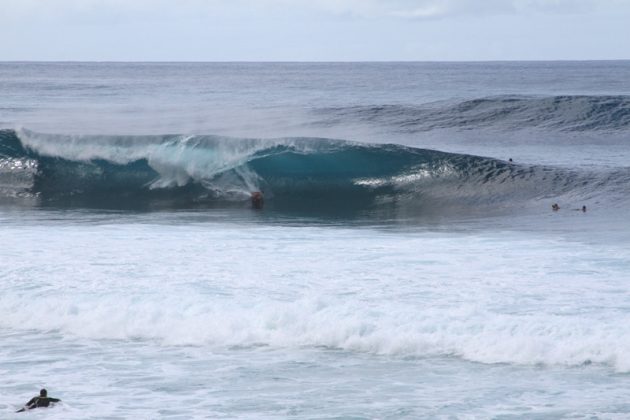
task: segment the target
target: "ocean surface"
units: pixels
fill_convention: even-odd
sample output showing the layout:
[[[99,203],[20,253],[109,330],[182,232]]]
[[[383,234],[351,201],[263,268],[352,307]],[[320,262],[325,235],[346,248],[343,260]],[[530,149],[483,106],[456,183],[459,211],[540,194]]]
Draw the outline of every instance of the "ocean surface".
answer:
[[[154,419],[257,418],[360,419],[438,418],[449,419],[630,418],[630,61],[610,62],[386,63],[0,63],[0,418],[95,419]],[[43,387],[62,402],[51,408],[12,414]],[[249,194],[261,190],[265,207],[253,210]]]

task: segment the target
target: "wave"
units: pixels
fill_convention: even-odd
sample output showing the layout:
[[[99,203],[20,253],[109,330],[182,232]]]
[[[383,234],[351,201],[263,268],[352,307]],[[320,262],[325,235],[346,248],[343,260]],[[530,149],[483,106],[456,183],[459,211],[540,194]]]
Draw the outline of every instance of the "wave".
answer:
[[[132,340],[154,340],[163,345],[178,345],[215,346],[221,348],[266,346],[277,349],[297,348],[306,346],[402,357],[425,357],[448,356],[481,363],[506,363],[520,365],[553,365],[578,366],[593,363],[608,365],[620,372],[630,372],[630,358],[626,349],[630,334],[625,318],[606,317],[601,319],[578,315],[556,315],[545,313],[536,315],[502,314],[482,309],[473,304],[464,304],[455,309],[434,308],[403,305],[389,305],[366,308],[364,302],[339,300],[328,297],[304,298],[294,302],[261,301],[238,304],[204,300],[188,296],[123,296],[109,293],[95,301],[70,297],[16,296],[0,298],[3,307],[10,308],[0,322],[0,326],[41,331],[57,331],[65,335],[97,339]]]
[[[7,197],[28,197],[42,204],[120,207],[155,204],[166,206],[207,206],[248,203],[251,191],[262,191],[269,205],[277,209],[365,209],[405,208],[421,212],[473,211],[477,209],[522,207],[527,202],[563,196],[582,202],[615,189],[624,190],[630,179],[630,171],[624,170],[603,173],[590,173],[566,169],[521,165],[485,157],[449,153],[390,144],[364,144],[331,139],[295,138],[270,140],[229,138],[216,136],[79,136],[43,134],[25,130],[0,130],[0,195]]]
[[[354,122],[384,125],[399,131],[410,133],[440,129],[468,129],[491,128],[515,130],[535,128],[542,129],[568,131],[614,131],[630,129],[630,96],[606,96],[565,95],[546,97],[510,96],[497,96],[456,102],[450,101],[415,106],[403,105],[385,105],[337,107],[318,109],[318,114],[324,117],[315,124],[322,125],[334,125],[342,123]]]

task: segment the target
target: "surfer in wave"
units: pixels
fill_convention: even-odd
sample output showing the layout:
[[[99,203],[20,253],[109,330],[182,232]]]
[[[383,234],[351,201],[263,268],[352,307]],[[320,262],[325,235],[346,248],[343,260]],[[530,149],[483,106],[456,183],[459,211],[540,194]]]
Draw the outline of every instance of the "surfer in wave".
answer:
[[[257,209],[262,209],[264,205],[264,200],[262,192],[258,191],[251,193],[251,198],[252,208]]]

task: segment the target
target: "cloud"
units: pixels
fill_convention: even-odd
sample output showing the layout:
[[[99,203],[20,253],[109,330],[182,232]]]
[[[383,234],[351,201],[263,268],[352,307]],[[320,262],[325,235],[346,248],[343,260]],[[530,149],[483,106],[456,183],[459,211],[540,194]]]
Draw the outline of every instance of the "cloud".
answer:
[[[192,15],[211,16],[253,14],[286,14],[314,12],[339,16],[352,16],[362,18],[381,18],[385,17],[418,19],[444,17],[455,15],[469,15],[535,13],[582,13],[595,10],[606,10],[613,11],[618,8],[628,8],[628,0],[0,0],[0,9],[5,18],[29,19],[44,16],[68,17],[77,19],[94,16],[110,16],[148,18],[164,14],[174,17],[188,17]]]
[[[630,0],[0,0],[0,40],[11,40],[0,44],[0,60],[272,60],[434,60],[627,58],[628,20],[630,16]]]
[[[242,7],[251,7],[255,5],[262,9],[269,7],[290,11],[308,9],[338,15],[349,15],[357,17],[370,18],[390,17],[419,19],[445,17],[456,15],[522,14],[524,13],[561,14],[585,13],[595,11],[614,11],[620,9],[628,10],[629,4],[627,0],[248,0],[233,0],[231,4],[238,4]]]
[[[297,25],[328,21],[347,22],[364,22],[368,25],[379,25],[395,21],[407,22],[493,16],[519,16],[532,17],[572,15],[581,14],[586,17],[596,13],[604,14],[610,17],[630,15],[630,0],[0,0],[0,12],[3,18],[3,25],[21,32],[27,32],[40,27],[110,27],[124,25],[171,25],[178,23],[183,27],[205,24],[217,26],[227,23],[238,26],[269,27],[280,21]]]
[[[485,0],[481,1],[477,0],[393,0],[386,2],[382,0],[380,10],[382,15],[404,18],[420,19],[445,17],[457,15],[481,15],[504,14],[546,13],[563,14],[583,13],[606,8],[613,9],[621,5],[622,1],[616,0]]]

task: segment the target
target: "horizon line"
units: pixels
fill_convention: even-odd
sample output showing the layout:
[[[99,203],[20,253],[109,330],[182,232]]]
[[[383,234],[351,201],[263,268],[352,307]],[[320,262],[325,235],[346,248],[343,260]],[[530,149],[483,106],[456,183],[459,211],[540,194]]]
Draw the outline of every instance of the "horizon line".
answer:
[[[338,64],[405,63],[472,63],[541,63],[546,62],[550,63],[557,62],[617,62],[630,61],[630,58],[615,58],[611,59],[514,59],[462,60],[72,60],[0,60],[0,63],[6,64],[17,63],[126,63],[149,64],[183,64],[187,63],[192,64],[298,64]]]

